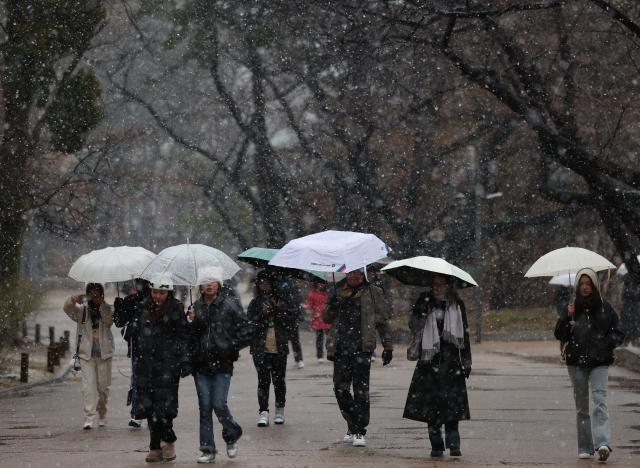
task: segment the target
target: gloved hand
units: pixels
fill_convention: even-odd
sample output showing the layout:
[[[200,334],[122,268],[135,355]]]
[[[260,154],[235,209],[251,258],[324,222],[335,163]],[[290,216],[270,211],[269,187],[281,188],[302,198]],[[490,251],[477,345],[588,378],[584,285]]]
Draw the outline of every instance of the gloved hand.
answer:
[[[192,374],[193,371],[191,365],[187,364],[184,364],[181,366],[180,373],[181,378],[187,377],[188,375]]]
[[[393,357],[393,351],[389,349],[385,349],[382,353],[382,360],[383,366],[385,366],[391,362]]]
[[[117,311],[121,311],[124,307],[124,299],[119,297],[116,297],[114,301],[114,310]]]
[[[471,368],[470,366],[468,367],[464,367],[463,371],[464,371],[465,378],[469,378],[471,372]]]

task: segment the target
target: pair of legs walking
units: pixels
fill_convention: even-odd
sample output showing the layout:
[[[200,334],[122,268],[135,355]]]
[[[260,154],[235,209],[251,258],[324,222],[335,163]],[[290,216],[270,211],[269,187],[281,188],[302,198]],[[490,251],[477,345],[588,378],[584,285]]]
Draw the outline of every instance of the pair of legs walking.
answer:
[[[109,387],[111,383],[112,363],[112,359],[91,358],[90,360],[80,359],[84,403],[85,429],[92,429],[97,415],[100,420],[100,424],[103,426],[107,411],[107,404],[109,392]]]
[[[572,383],[576,410],[576,415],[578,447],[579,454],[585,454],[593,455],[595,451],[605,446],[611,452],[611,434],[606,400],[608,381],[608,366],[599,366],[591,369],[574,366],[566,366]],[[589,396],[589,390],[591,386],[591,397],[593,404],[593,409],[590,413]]]
[[[442,428],[443,424],[429,424],[428,427],[429,437],[432,449],[431,454],[433,456],[442,456],[446,446],[450,451],[452,456],[461,456],[460,449],[459,421],[452,421],[444,423],[445,435],[445,439],[442,438]]]
[[[317,358],[318,360],[323,359],[324,359],[324,346],[325,330],[319,329],[320,330],[316,330],[316,348]]]
[[[334,390],[340,411],[347,424],[349,434],[360,436],[364,436],[370,419],[370,395],[369,390],[371,359],[371,353],[359,353],[351,354],[337,354],[334,359],[334,372],[333,376]],[[353,387],[353,394],[350,393]]]
[[[286,374],[287,354],[263,353],[253,355],[254,364],[257,372],[258,380],[258,388],[257,392],[259,407],[260,418],[258,425],[263,427],[268,425],[269,400],[270,388],[272,381],[275,395],[276,416],[275,423],[280,424],[284,423],[284,409],[286,401]]]
[[[199,409],[199,419],[200,449],[203,453],[215,455],[216,451],[213,433],[213,412],[222,426],[222,436],[227,445],[228,455],[233,459],[237,450],[235,444],[242,434],[242,430],[240,426],[233,418],[228,407],[227,401],[231,378],[231,374],[223,373],[218,373],[211,375],[196,373],[194,377],[198,397]]]

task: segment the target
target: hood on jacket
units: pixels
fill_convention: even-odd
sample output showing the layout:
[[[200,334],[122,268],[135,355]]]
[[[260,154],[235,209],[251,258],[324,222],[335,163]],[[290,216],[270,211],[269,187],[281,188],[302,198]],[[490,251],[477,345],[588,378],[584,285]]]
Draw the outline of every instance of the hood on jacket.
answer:
[[[576,297],[579,293],[579,283],[580,279],[583,275],[587,275],[591,279],[593,286],[597,292],[599,297],[602,299],[599,281],[597,275],[595,271],[589,268],[583,268],[577,272],[575,279],[575,287]]]

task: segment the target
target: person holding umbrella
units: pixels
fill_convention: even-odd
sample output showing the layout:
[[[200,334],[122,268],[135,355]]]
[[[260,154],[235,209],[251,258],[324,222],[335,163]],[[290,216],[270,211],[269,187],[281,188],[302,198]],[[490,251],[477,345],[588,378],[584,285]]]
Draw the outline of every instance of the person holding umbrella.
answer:
[[[431,290],[421,294],[412,309],[409,322],[412,338],[407,354],[408,360],[418,360],[409,389],[403,416],[404,418],[427,423],[431,448],[431,457],[443,457],[446,445],[452,457],[461,457],[460,444],[459,421],[470,419],[470,414],[465,379],[470,376],[472,362],[465,305],[456,292],[454,285],[455,278],[440,274],[432,274]],[[445,441],[442,437],[442,425],[445,429]]]
[[[327,302],[323,315],[324,322],[333,326],[327,336],[327,358],[335,363],[333,376],[334,390],[341,413],[347,424],[347,431],[342,440],[358,447],[367,446],[365,437],[370,415],[369,384],[372,354],[376,346],[376,330],[378,331],[384,350],[382,354],[383,366],[391,362],[393,348],[389,323],[391,311],[382,291],[365,280],[364,270],[358,269],[347,273],[346,278],[335,285]]]
[[[266,270],[261,270],[257,275],[255,280],[256,288],[256,296],[249,305],[247,314],[249,319],[258,329],[250,348],[258,378],[258,394],[259,412],[258,427],[267,427],[269,423],[269,397],[271,382],[273,382],[275,397],[275,411],[274,424],[281,424],[285,422],[284,411],[286,399],[286,379],[287,356],[289,352],[288,342],[290,334],[296,325],[297,316],[279,292],[277,275]]]
[[[227,445],[227,454],[229,458],[236,458],[238,449],[237,442],[242,434],[242,429],[232,416],[226,403],[235,361],[239,358],[239,351],[236,344],[241,331],[247,328],[248,323],[241,305],[232,290],[223,286],[222,270],[211,268],[207,276],[213,280],[199,286],[201,296],[188,310],[188,320],[190,321],[193,374],[198,397],[200,420],[200,446],[201,454],[197,460],[198,463],[212,463],[215,459],[216,451],[213,434],[213,411],[222,426],[222,435]]]
[[[129,419],[128,426],[135,429],[140,428],[143,420],[135,419],[133,415],[133,411],[137,397],[135,375],[133,371],[135,367],[133,360],[136,353],[132,353],[132,347],[131,324],[139,309],[143,306],[144,302],[150,300],[151,295],[150,284],[148,281],[141,278],[134,279],[135,293],[130,294],[124,298],[117,297],[114,301],[114,313],[113,317],[114,323],[118,328],[122,328],[122,335],[128,346],[127,356],[132,358],[132,374],[130,384],[130,400],[132,405],[131,414],[131,418]]]
[[[68,298],[64,303],[63,310],[69,317],[77,323],[77,356],[80,362],[83,387],[84,409],[85,421],[82,429],[88,430],[94,427],[96,414],[99,418],[98,423],[100,427],[104,427],[106,423],[107,403],[112,374],[112,360],[114,349],[114,343],[111,328],[113,321],[113,313],[111,308],[104,300],[104,287],[98,283],[88,283],[85,290],[87,295],[75,295]]]
[[[129,326],[131,330],[133,372],[135,379],[137,397],[133,403],[132,411],[134,419],[147,419],[150,435],[149,451],[145,460],[150,463],[175,460],[175,442],[177,438],[173,430],[173,421],[178,413],[178,391],[180,377],[191,374],[188,324],[183,305],[173,297],[173,285],[169,277],[161,277],[151,282],[151,297],[145,299],[132,318]]]
[[[618,317],[610,304],[601,297],[598,279],[594,270],[586,268],[579,271],[576,275],[576,300],[568,305],[565,313],[557,320],[554,336],[564,344],[564,354],[569,375],[573,388],[577,417],[577,432],[579,459],[592,459],[596,447],[599,461],[603,462],[607,460],[611,452],[611,435],[606,398],[608,382],[608,366],[614,362],[613,349],[623,343],[624,334],[618,330]],[[589,388],[591,388],[591,397],[594,406],[591,415],[589,409]]]

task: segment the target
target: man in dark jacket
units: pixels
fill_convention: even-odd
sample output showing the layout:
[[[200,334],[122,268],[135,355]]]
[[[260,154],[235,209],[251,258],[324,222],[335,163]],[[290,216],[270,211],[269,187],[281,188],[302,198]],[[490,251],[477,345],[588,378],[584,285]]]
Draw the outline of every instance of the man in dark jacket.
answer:
[[[132,358],[132,373],[130,381],[130,385],[128,401],[132,404],[131,415],[127,425],[135,429],[141,427],[142,421],[134,418],[133,413],[134,403],[137,397],[135,381],[135,375],[133,371],[135,367],[133,361],[131,328],[130,325],[134,317],[139,310],[145,300],[150,299],[150,282],[141,278],[137,278],[134,280],[136,292],[127,296],[123,299],[119,297],[114,300],[114,323],[116,327],[121,328],[122,335],[127,343],[128,349],[127,356]]]
[[[337,284],[327,302],[323,316],[324,323],[333,324],[327,338],[327,358],[334,361],[334,390],[339,407],[348,427],[343,440],[357,446],[366,446],[365,434],[369,421],[370,406],[369,399],[369,383],[371,363],[371,357],[376,345],[376,330],[379,334],[384,350],[382,354],[383,366],[391,362],[393,349],[389,324],[391,312],[390,307],[381,289],[365,281],[364,273],[359,269],[348,273],[346,279]]]
[[[247,320],[238,298],[228,288],[222,287],[222,279],[200,285],[201,296],[189,310],[188,318],[191,322],[191,346],[193,358],[193,373],[198,396],[200,419],[200,447],[201,453],[197,463],[209,463],[214,461],[216,453],[213,432],[212,411],[222,426],[222,436],[226,443],[228,458],[237,457],[237,442],[242,434],[242,429],[232,416],[227,404],[227,399],[235,362],[239,356],[238,337],[247,325]]]

